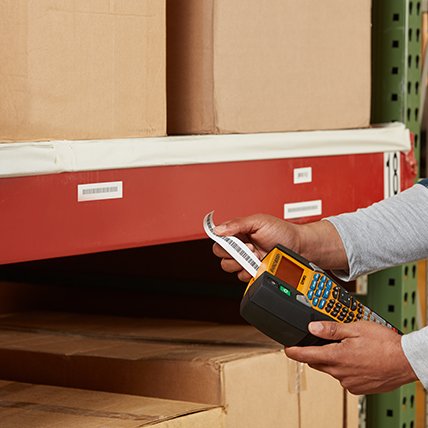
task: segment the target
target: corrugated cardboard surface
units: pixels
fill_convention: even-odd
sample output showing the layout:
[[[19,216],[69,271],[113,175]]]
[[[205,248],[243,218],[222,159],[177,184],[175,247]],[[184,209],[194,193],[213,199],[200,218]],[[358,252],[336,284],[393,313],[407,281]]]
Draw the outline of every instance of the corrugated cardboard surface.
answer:
[[[157,136],[166,134],[166,47],[165,0],[34,0],[5,0],[0,3],[0,141],[15,140],[81,139]]]
[[[287,423],[289,427],[310,428],[321,414],[331,428],[343,428],[342,388],[339,383],[327,375],[305,368],[305,381],[296,386],[294,376],[296,365],[286,358],[280,346],[264,337],[251,326],[221,326],[210,323],[126,319],[66,314],[40,314],[5,317],[0,318],[0,377],[21,381],[68,386],[205,403],[224,406],[226,413],[226,426],[231,428],[244,427],[272,427]],[[355,400],[354,412],[349,411],[348,421],[357,420],[357,405]],[[348,428],[356,428],[356,424],[348,424]],[[338,405],[331,407],[332,400]]]
[[[224,417],[222,408],[192,403],[175,401],[91,391],[0,381],[0,418],[2,428],[40,427],[47,428],[59,427],[63,428],[80,426],[89,428],[96,427],[134,428],[148,426],[154,426],[158,428],[222,428]]]
[[[192,133],[240,133],[321,129],[355,128],[368,126],[370,117],[371,0],[348,2],[340,0],[272,0],[268,1],[252,0],[168,0],[168,132],[181,134]]]
[[[26,312],[22,313],[0,316],[0,328],[17,328],[23,331],[35,331],[48,333],[80,335],[97,339],[143,340],[156,342],[179,343],[234,345],[261,346],[270,347],[276,349],[281,349],[280,345],[257,330],[247,325],[235,325],[187,320],[155,319],[149,318],[114,317],[101,315],[78,314],[62,312]]]

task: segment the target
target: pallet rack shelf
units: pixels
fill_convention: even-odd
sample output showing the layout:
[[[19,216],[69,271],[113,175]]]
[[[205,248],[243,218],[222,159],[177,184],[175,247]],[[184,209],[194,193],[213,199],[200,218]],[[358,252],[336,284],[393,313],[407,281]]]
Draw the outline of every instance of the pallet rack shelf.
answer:
[[[171,153],[171,143],[176,144],[176,153],[181,153],[179,144],[189,145],[189,138],[157,140],[152,148],[134,144],[134,150],[118,144],[112,149],[111,143],[55,143],[0,146],[3,151],[0,184],[0,237],[0,264],[104,251],[203,238],[202,219],[207,212],[216,209],[218,222],[234,216],[263,212],[284,217],[284,204],[303,203],[303,211],[313,205],[316,211],[301,213],[300,221],[309,221],[366,206],[384,197],[385,152],[408,151],[410,146],[409,133],[401,124],[395,125],[369,130],[342,131],[323,133],[297,133],[294,137],[287,134],[216,137],[214,143],[205,144],[213,138],[196,137],[188,150],[188,156],[178,161]],[[402,187],[407,187],[414,177],[411,153],[403,154],[401,165]],[[120,183],[122,195],[98,200],[99,192],[111,189],[111,183]],[[97,200],[79,200],[79,186],[96,186],[88,190]],[[297,170],[311,174],[303,182],[294,176]],[[137,167],[137,162],[147,162],[147,149],[150,153],[149,165]],[[289,145],[289,138],[293,141],[301,139],[297,148]],[[236,149],[225,153],[225,141]],[[123,158],[134,152],[134,161]],[[27,149],[30,157],[29,163],[23,154]],[[260,142],[255,145],[250,142],[255,139]]]

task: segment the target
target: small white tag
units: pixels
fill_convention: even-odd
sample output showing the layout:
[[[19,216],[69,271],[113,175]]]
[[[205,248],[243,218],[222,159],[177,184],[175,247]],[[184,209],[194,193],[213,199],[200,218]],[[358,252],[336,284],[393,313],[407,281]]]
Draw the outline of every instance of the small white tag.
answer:
[[[386,199],[390,197],[398,194],[401,190],[401,173],[400,156],[400,152],[389,152],[384,154],[384,198]]]
[[[108,182],[100,183],[82,184],[78,185],[78,202],[88,201],[101,200],[115,199],[119,199],[123,197],[123,184],[122,180],[117,182]]]
[[[315,216],[322,214],[322,200],[313,200],[315,201],[310,201],[284,204],[284,219],[292,219],[304,217]]]
[[[293,174],[293,180],[294,184],[309,183],[313,182],[312,181],[312,167],[307,167],[303,168],[298,168],[294,169]]]

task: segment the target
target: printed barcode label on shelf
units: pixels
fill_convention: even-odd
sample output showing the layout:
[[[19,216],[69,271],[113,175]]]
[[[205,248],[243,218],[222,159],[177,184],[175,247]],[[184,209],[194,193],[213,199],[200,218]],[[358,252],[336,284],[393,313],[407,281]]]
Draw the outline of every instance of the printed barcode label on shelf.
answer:
[[[312,168],[310,167],[306,167],[304,168],[295,168],[293,171],[293,183],[295,184],[308,183],[312,182]]]
[[[204,229],[208,236],[216,242],[232,256],[244,269],[254,277],[261,264],[261,263],[257,256],[239,239],[233,236],[220,236],[214,233],[215,225],[213,221],[213,216],[214,212],[211,212],[205,216],[203,223]]]
[[[98,183],[82,184],[78,185],[78,200],[79,202],[99,200],[118,199],[123,198],[123,184],[122,180],[117,182],[110,182]]]
[[[304,217],[315,216],[322,214],[322,200],[315,200],[313,201],[307,201],[303,202],[293,203],[284,204],[284,219],[292,219]]]

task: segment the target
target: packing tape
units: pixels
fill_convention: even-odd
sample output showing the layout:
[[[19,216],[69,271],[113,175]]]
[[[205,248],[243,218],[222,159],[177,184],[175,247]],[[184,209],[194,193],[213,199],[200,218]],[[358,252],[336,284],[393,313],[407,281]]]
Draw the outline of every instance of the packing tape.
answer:
[[[298,394],[302,391],[306,390],[307,388],[306,373],[305,364],[289,359],[288,362],[288,388],[290,393]]]
[[[301,428],[302,424],[302,415],[301,396],[301,392],[307,389],[306,375],[305,364],[291,360],[288,360],[288,377],[289,381],[288,385],[290,393],[294,393],[297,395],[298,417],[298,428]]]

